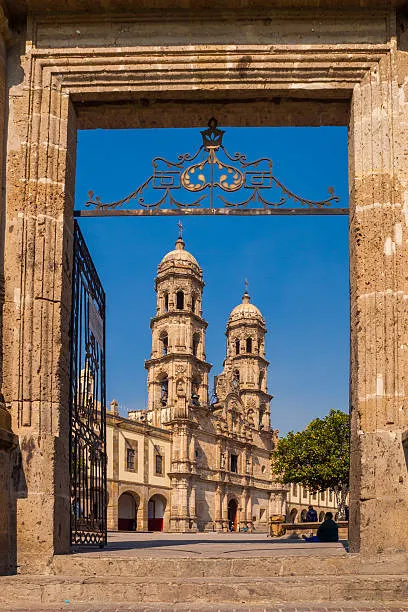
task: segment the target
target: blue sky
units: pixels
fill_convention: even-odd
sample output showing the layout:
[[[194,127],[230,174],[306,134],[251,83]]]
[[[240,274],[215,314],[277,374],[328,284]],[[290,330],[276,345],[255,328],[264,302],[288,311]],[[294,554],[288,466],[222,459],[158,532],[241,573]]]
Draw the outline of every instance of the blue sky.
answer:
[[[206,217],[182,217],[186,246],[195,256],[203,269],[205,282],[203,310],[209,325],[207,335],[207,360],[213,364],[212,376],[220,372],[225,354],[225,327],[229,312],[241,301],[245,277],[249,282],[249,294],[265,317],[268,330],[266,348],[269,361],[269,390],[274,396],[271,406],[272,425],[283,433],[303,428],[313,417],[326,415],[330,408],[348,409],[349,340],[348,218],[344,216],[254,217]],[[154,279],[160,259],[172,248],[177,237],[177,217],[81,218],[80,224],[107,294],[107,399],[117,398],[123,415],[129,409],[144,408],[147,399],[144,360],[149,358],[151,347],[149,320],[155,313]],[[326,198],[328,185],[334,187],[343,207],[348,207],[347,162],[347,128],[326,128],[227,128],[223,143],[231,153],[239,151],[254,159],[265,155],[272,158],[275,175],[292,191],[313,199]],[[120,199],[132,191],[151,174],[151,159],[158,154],[173,160],[181,153],[195,151],[200,142],[199,129],[157,129],[153,130],[95,130],[78,132],[76,208],[82,208],[90,188],[105,201]]]

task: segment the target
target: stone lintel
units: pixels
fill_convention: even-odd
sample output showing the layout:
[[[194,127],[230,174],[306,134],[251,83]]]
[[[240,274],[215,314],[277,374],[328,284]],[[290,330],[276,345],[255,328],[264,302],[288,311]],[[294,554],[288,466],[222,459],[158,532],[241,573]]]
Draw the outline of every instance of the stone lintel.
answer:
[[[109,11],[113,13],[118,12],[122,13],[126,11],[130,13],[139,10],[148,10],[179,9],[182,5],[183,9],[201,11],[208,9],[208,2],[204,0],[187,0],[183,2],[178,0],[35,0],[1,0],[2,5],[5,6],[10,15],[21,18],[31,12],[43,14],[57,13],[88,12],[104,14]],[[274,2],[274,8],[280,9],[303,10],[332,9],[345,10],[360,10],[365,7],[367,11],[367,3],[361,0],[319,0],[318,4],[316,0],[279,0]],[[264,9],[270,7],[270,2],[266,0],[213,0],[211,4],[211,10],[218,9],[226,10],[251,9]],[[405,0],[370,0],[369,6],[370,10],[404,7]]]

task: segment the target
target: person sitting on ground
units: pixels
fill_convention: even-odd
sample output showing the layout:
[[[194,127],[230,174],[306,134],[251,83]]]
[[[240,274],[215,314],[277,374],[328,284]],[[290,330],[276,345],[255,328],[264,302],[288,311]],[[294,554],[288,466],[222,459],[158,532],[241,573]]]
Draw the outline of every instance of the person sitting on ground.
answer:
[[[333,519],[333,515],[330,511],[325,514],[325,519],[318,528],[316,536],[306,537],[304,541],[311,542],[338,542],[338,526]]]
[[[312,505],[309,505],[308,511],[306,515],[306,522],[317,522],[318,520],[318,516],[316,511],[313,507]]]

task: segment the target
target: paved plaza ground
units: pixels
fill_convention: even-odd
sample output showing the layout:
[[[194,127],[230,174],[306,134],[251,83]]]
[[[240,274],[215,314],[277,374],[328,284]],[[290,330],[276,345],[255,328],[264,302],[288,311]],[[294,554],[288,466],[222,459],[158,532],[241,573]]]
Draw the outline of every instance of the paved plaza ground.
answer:
[[[187,559],[203,559],[204,564],[211,563],[211,559],[237,559],[236,564],[248,563],[248,567],[260,562],[264,568],[271,558],[303,556],[305,564],[316,563],[316,557],[328,558],[348,557],[347,542],[310,544],[295,538],[269,538],[266,534],[222,533],[207,533],[185,534],[120,532],[109,534],[109,544],[103,551],[97,548],[79,549],[69,559],[65,556],[60,557],[62,562],[77,559],[79,568],[88,568],[88,573],[82,577],[84,582],[93,582],[93,567],[102,562],[107,573],[99,575],[101,596],[87,602],[80,602],[74,592],[69,596],[70,581],[64,576],[58,588],[56,603],[36,603],[25,600],[24,604],[11,601],[5,606],[0,606],[0,612],[131,612],[186,611],[255,612],[352,612],[401,612],[408,609],[408,603],[397,601],[390,603],[359,603],[351,600],[320,603],[311,601],[295,603],[275,603],[276,599],[269,605],[256,603],[252,606],[232,599],[229,604],[213,603],[192,600],[187,603],[179,603],[183,598],[172,604],[154,603],[155,583],[160,577],[152,575],[152,604],[147,597],[144,603],[132,604],[125,597],[118,603],[108,603],[104,597],[104,591],[124,581],[150,583],[149,573],[143,573],[144,565],[137,564],[137,559],[145,559],[147,567],[150,560],[164,569],[169,564]],[[246,578],[242,572],[234,579],[250,588],[256,580],[253,573]],[[207,579],[218,588],[217,580],[225,580],[222,575]],[[162,580],[163,584],[177,580],[163,573]],[[49,575],[42,581],[51,583],[58,577]],[[190,577],[186,572],[183,594]],[[85,560],[91,558],[93,562],[88,566]],[[25,581],[23,575],[15,578]],[[225,578],[227,591],[229,578]],[[270,579],[264,576],[261,581]],[[198,564],[191,562],[191,567]]]
[[[158,558],[181,557],[222,557],[227,558],[276,556],[321,554],[325,556],[332,555],[337,556],[346,554],[347,542],[331,543],[307,543],[300,539],[287,537],[277,538],[269,538],[266,533],[257,534],[241,533],[217,533],[175,534],[155,532],[146,533],[126,532],[110,532],[108,538],[108,546],[101,550],[97,548],[78,548],[78,554],[85,554],[93,556],[138,557]]]

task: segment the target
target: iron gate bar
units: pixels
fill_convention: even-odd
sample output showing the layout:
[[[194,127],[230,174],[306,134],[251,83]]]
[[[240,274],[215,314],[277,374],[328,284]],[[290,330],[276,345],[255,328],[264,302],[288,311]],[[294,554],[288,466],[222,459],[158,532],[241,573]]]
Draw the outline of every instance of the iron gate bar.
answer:
[[[102,202],[100,196],[95,196],[93,191],[89,191],[85,205],[89,210],[78,210],[74,213],[76,217],[111,216],[192,215],[267,215],[282,214],[286,215],[309,214],[348,214],[348,209],[332,206],[341,200],[329,186],[327,198],[319,200],[312,200],[296,194],[287,188],[273,173],[273,163],[270,158],[264,157],[249,162],[244,154],[237,152],[231,155],[223,145],[224,130],[218,129],[216,118],[211,118],[206,129],[201,131],[202,143],[194,154],[185,153],[177,156],[178,161],[174,162],[161,157],[156,157],[152,160],[153,174],[130,194],[114,202]],[[231,199],[231,194],[241,194],[241,200]],[[272,200],[266,199],[265,193],[272,193]],[[152,201],[148,201],[148,195],[153,196]],[[134,208],[125,208],[128,204]],[[179,200],[187,196],[187,200]]]
[[[350,214],[348,208],[314,209],[244,209],[237,210],[210,208],[208,209],[182,209],[126,210],[78,210],[74,211],[74,217],[105,217],[128,216],[142,216],[146,217],[157,216],[199,216],[203,215],[212,216],[268,216],[272,215],[289,216],[298,216],[317,215],[321,216],[346,215]]]
[[[77,222],[74,221],[74,232],[73,282],[70,339],[70,454],[71,520],[71,545],[104,545],[107,541],[107,490],[106,419],[105,354],[105,293]]]

